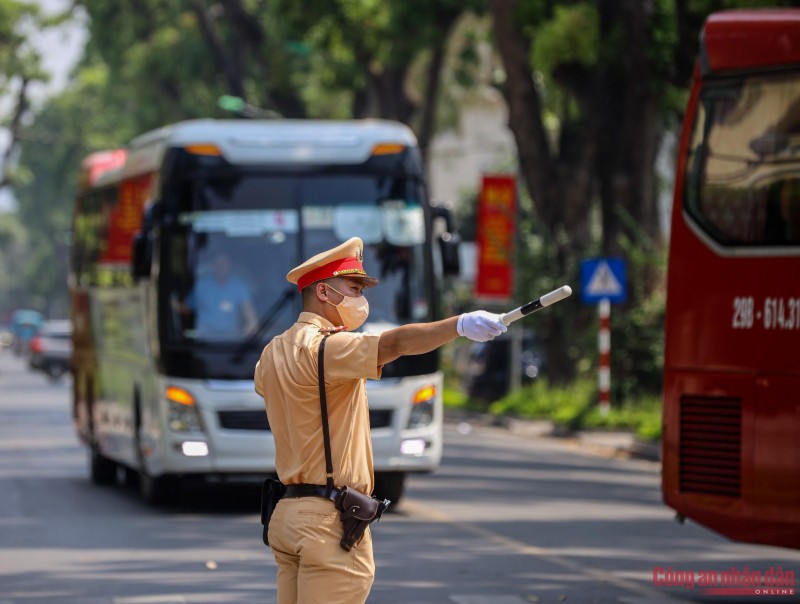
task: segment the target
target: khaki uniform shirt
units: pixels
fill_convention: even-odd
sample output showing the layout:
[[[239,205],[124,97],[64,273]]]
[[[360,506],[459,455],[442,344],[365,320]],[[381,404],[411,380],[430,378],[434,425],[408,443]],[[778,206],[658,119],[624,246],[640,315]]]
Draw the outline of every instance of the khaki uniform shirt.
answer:
[[[255,370],[255,389],[265,400],[266,410],[276,449],[276,471],[283,484],[326,484],[326,469],[318,384],[318,349],[323,336],[318,329],[334,326],[323,317],[303,311],[294,325],[284,333],[274,338],[265,348]],[[372,492],[374,479],[372,451],[365,379],[379,379],[382,368],[377,365],[379,335],[345,332],[330,335],[325,346],[325,382],[335,486],[349,486],[368,494]]]

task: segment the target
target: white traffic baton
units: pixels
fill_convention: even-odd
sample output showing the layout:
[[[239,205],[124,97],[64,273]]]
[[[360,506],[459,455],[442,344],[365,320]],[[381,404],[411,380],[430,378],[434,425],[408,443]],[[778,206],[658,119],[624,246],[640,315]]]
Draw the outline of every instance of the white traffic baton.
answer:
[[[516,321],[541,309],[551,305],[568,297],[572,294],[571,286],[565,285],[544,295],[539,298],[534,300],[507,313],[500,315],[500,321],[507,326]]]

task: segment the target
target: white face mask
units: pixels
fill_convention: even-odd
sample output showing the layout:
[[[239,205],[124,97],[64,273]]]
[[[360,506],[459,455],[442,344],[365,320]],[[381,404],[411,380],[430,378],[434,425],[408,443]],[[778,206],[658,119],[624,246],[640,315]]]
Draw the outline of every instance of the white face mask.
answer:
[[[349,297],[342,294],[329,285],[329,288],[343,296],[343,300],[337,304],[327,301],[328,303],[337,308],[337,310],[348,331],[352,331],[357,329],[362,326],[367,319],[369,314],[369,305],[367,300],[362,294],[358,297]]]

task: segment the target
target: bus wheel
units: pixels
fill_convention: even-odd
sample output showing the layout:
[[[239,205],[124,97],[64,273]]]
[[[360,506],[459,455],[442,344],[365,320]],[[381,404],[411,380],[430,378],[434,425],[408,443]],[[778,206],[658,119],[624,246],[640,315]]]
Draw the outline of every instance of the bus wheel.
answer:
[[[390,499],[393,508],[398,503],[399,503],[403,496],[406,474],[402,472],[382,472],[375,475],[375,481],[374,496],[383,499]]]
[[[90,477],[93,483],[100,485],[112,484],[116,481],[117,471],[117,464],[104,456],[100,452],[97,444],[92,444],[90,448]]]
[[[177,494],[177,477],[169,475],[153,476],[148,473],[146,461],[140,441],[137,438],[136,447],[137,447],[139,467],[138,474],[138,481],[139,491],[142,498],[146,503],[156,505],[164,504],[174,500]]]
[[[176,498],[178,491],[176,482],[177,478],[173,476],[167,475],[156,477],[149,475],[143,466],[139,471],[139,489],[142,499],[149,504],[158,505],[169,503]]]
[[[127,487],[131,487],[138,488],[139,484],[139,475],[138,471],[127,466],[123,466],[122,469],[123,477],[122,475],[123,484]]]

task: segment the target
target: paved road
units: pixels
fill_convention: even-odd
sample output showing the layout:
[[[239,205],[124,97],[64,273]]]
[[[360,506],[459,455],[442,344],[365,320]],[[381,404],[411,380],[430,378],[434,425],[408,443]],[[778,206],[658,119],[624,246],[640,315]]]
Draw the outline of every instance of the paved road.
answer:
[[[534,602],[653,604],[679,601],[726,602],[731,598],[700,595],[700,588],[653,586],[654,567],[686,571],[695,576],[705,570],[768,570],[770,566],[800,572],[800,552],[731,543],[695,525],[677,526],[659,498],[657,463],[603,458],[552,439],[520,439],[498,429],[476,428],[470,432],[447,426],[444,467],[432,475],[413,477],[406,500],[374,528],[378,576],[369,602],[391,604],[524,604]],[[160,510],[143,505],[134,489],[122,485],[101,489],[88,482],[85,454],[73,435],[69,415],[69,381],[51,385],[43,375],[29,373],[7,350],[0,355],[0,604],[266,604],[275,603],[274,562],[261,543],[257,512],[258,489],[250,486],[196,489],[178,505]],[[763,595],[735,602],[765,601]]]

